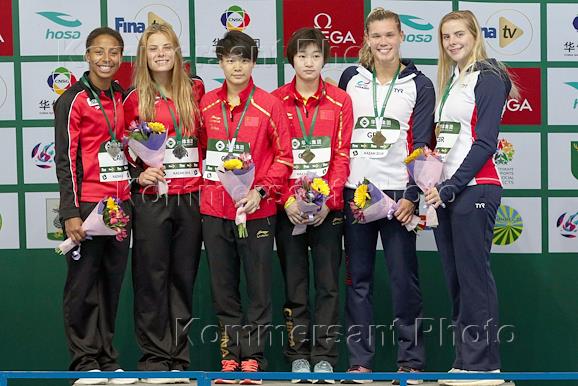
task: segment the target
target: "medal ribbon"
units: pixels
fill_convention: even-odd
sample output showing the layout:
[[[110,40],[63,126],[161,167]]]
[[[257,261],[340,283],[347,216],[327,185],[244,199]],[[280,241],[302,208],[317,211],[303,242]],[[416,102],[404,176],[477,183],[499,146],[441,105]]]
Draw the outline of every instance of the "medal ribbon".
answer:
[[[377,99],[377,83],[376,79],[375,70],[372,74],[372,86],[373,98],[374,114],[375,118],[380,120],[379,130],[381,130],[381,119],[384,118],[385,109],[389,99],[399,75],[401,67],[401,63],[400,63],[394,75],[393,79],[392,79],[385,98],[381,110],[381,112],[378,116]]]
[[[255,87],[253,87],[246,102],[241,116],[238,122],[233,138],[230,137],[229,125],[228,120],[228,115],[227,117],[225,102],[223,101],[221,105],[223,118],[228,141],[229,141],[228,152],[232,153],[241,125],[243,121],[251,100],[253,96],[255,91]]]
[[[97,102],[104,117],[106,121],[110,136],[113,142],[117,142],[116,137],[115,131],[113,130],[108,117],[104,109],[100,99],[98,95],[90,85],[88,81],[84,75],[81,80],[85,86],[89,88],[91,92],[93,97]],[[116,130],[117,117],[116,112],[116,103],[113,90],[111,84],[110,90],[112,98],[114,110],[113,114],[114,120],[114,126]]]

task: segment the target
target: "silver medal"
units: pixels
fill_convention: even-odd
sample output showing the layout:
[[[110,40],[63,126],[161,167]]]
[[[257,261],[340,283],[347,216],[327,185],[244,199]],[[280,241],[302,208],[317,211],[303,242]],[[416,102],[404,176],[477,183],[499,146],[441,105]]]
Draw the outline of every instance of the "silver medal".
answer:
[[[119,142],[114,140],[113,140],[109,142],[109,145],[107,149],[107,153],[114,159],[116,159],[121,152],[121,146]]]

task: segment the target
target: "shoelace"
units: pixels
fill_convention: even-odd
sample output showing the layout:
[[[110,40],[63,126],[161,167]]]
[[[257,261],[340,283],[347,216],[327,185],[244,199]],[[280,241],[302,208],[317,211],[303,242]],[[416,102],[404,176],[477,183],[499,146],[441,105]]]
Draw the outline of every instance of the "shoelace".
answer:
[[[258,370],[258,362],[255,360],[246,360],[248,361],[243,361],[241,365],[243,373],[244,372],[257,372]]]
[[[238,363],[234,360],[223,360],[221,361],[222,365],[222,371],[231,372],[236,371],[238,367]]]

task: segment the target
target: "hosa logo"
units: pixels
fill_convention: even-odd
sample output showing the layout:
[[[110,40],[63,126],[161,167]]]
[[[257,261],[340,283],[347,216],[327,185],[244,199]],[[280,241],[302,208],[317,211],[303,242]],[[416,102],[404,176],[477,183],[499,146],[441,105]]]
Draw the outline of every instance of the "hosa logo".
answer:
[[[330,42],[332,44],[352,43],[356,44],[357,43],[351,31],[347,31],[345,32],[337,30],[332,30],[332,18],[329,14],[325,13],[318,13],[314,18],[314,28],[319,29]]]
[[[77,28],[83,24],[77,19],[73,19],[71,15],[65,13],[48,11],[44,11],[42,12],[37,12],[38,15],[42,16],[61,27],[70,28]],[[45,39],[50,40],[63,40],[80,39],[80,31],[72,30],[52,30],[48,28],[45,34]]]
[[[221,16],[221,24],[229,31],[242,31],[246,29],[249,25],[251,20],[248,12],[241,7],[236,5],[232,5]]]
[[[433,25],[427,22],[421,18],[416,16],[408,15],[399,15],[402,24],[422,33],[408,33],[404,35],[404,42],[426,43],[430,43],[433,39],[433,35],[430,33],[425,33],[425,31],[430,31],[434,29]]]
[[[565,84],[577,90],[578,90],[578,82],[565,82]],[[578,106],[578,98],[575,98],[573,102],[573,109],[576,110]]]

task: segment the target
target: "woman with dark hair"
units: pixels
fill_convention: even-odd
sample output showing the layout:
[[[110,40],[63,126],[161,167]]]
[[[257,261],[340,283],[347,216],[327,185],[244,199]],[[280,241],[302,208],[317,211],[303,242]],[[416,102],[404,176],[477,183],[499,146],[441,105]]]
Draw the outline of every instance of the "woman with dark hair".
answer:
[[[112,344],[115,330],[115,321],[120,292],[128,257],[131,222],[126,226],[128,237],[120,242],[111,236],[96,236],[88,240],[82,228],[83,222],[97,204],[106,196],[117,196],[122,202],[121,207],[129,217],[131,213],[128,165],[120,143],[124,130],[124,116],[122,106],[122,89],[113,79],[121,64],[124,42],[118,32],[103,26],[92,31],[87,37],[85,58],[90,69],[55,102],[55,127],[56,169],[60,190],[60,218],[67,236],[77,243],[82,243],[82,257],[74,260],[71,251],[66,256],[68,270],[64,293],[64,313],[65,333],[72,359],[69,369],[73,371],[121,371],[117,361],[117,353]],[[105,378],[82,378],[75,381],[77,385],[104,384],[110,381]],[[126,384],[135,383],[137,379],[119,378],[109,380],[114,384]]]
[[[285,281],[285,303],[283,311],[287,327],[288,339],[285,349],[285,355],[292,365],[292,371],[298,373],[315,372],[332,372],[338,358],[339,310],[339,271],[342,253],[343,213],[343,188],[349,172],[349,150],[352,126],[352,110],[351,99],[346,92],[322,80],[321,71],[329,55],[329,44],[319,29],[303,28],[293,34],[287,46],[287,57],[296,74],[293,81],[274,91],[273,95],[278,96],[282,101],[291,124],[290,128],[293,147],[294,170],[282,190],[281,205],[278,210],[276,236],[277,248]],[[330,197],[310,222],[303,217],[295,201],[294,190],[297,179],[312,174],[328,182]],[[314,310],[309,311],[309,269],[314,271],[316,295]],[[294,225],[307,224],[306,233],[292,236]],[[309,262],[309,247],[312,255],[312,267]],[[312,318],[315,322],[314,332],[311,325]]]

